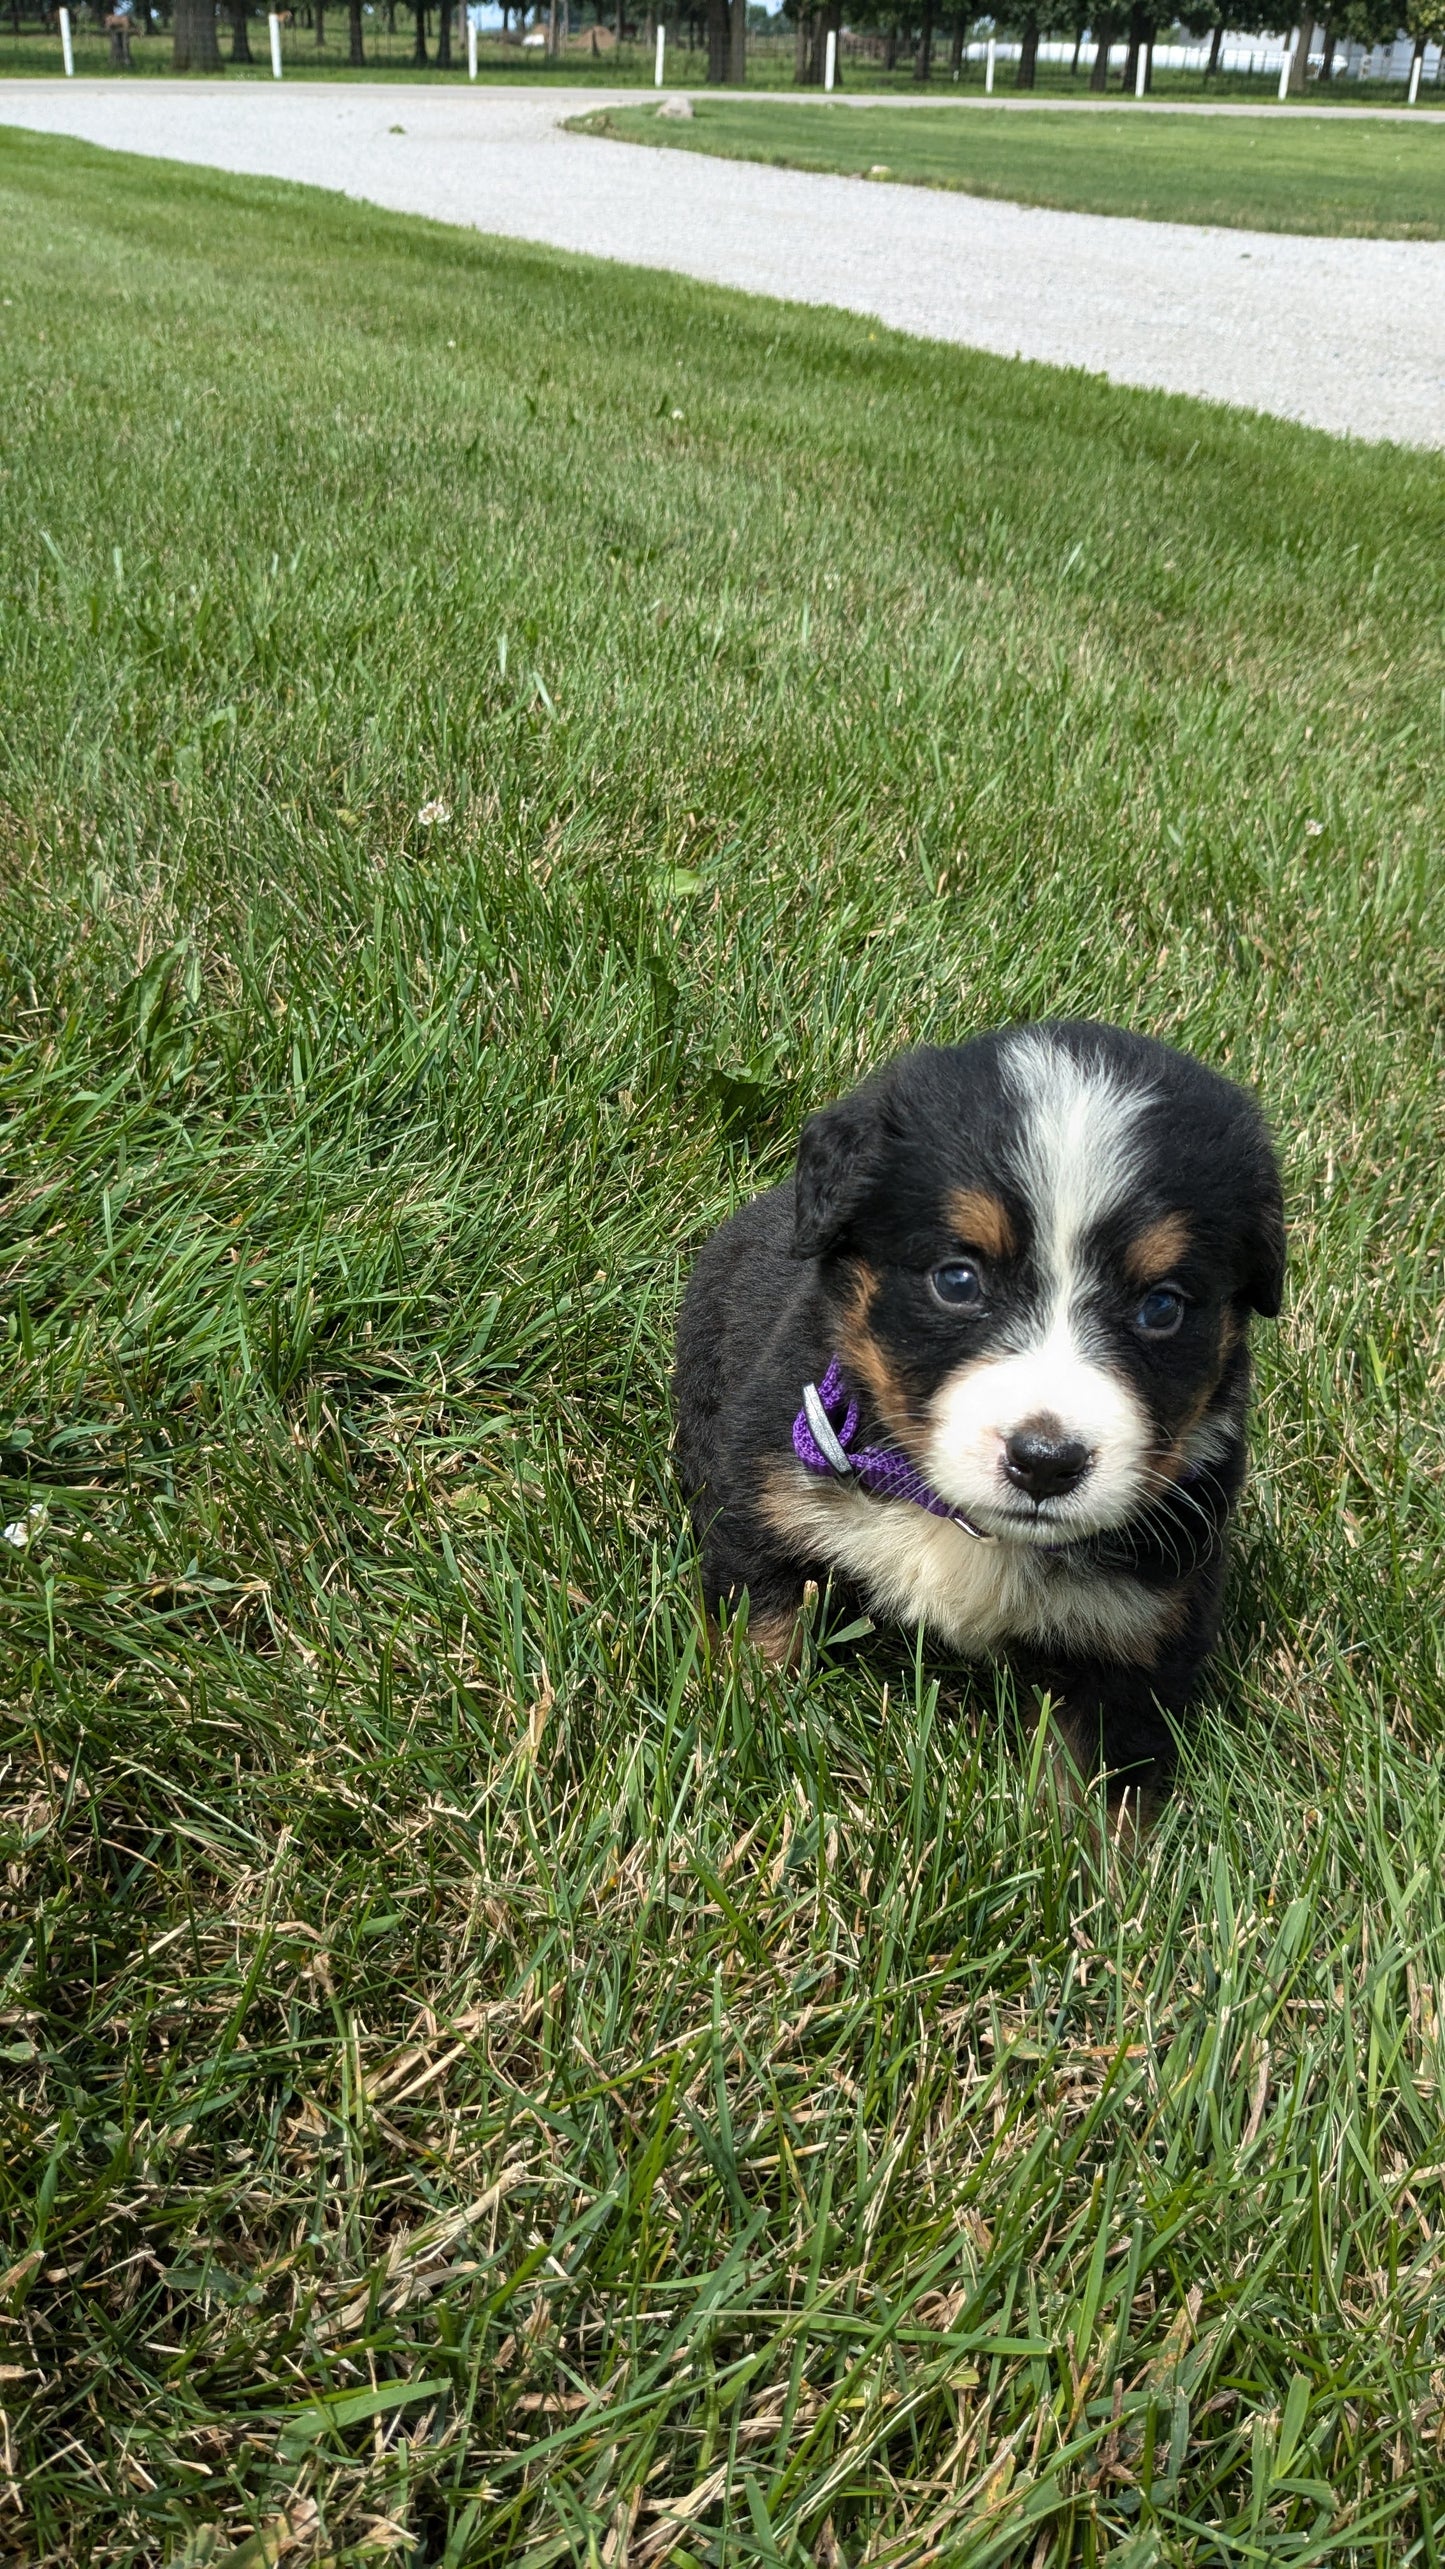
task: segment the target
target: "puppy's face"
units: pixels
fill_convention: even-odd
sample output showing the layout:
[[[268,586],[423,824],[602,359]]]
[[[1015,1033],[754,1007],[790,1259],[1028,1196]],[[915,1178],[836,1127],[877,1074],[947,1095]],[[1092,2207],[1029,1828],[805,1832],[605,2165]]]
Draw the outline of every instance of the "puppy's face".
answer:
[[[1237,1426],[1244,1385],[1242,1345],[1250,1311],[1279,1309],[1284,1228],[1274,1159],[1258,1112],[1241,1091],[1188,1057],[1106,1027],[1067,1024],[984,1038],[960,1049],[909,1055],[873,1086],[811,1121],[799,1150],[798,1252],[817,1256],[837,1307],[837,1354],[937,1491],[987,1533],[1049,1546],[1123,1525]]]

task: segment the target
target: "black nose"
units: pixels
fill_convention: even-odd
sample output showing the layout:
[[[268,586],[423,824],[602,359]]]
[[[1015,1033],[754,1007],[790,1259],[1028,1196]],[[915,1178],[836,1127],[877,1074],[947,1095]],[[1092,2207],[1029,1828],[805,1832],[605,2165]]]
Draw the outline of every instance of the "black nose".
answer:
[[[1005,1446],[1005,1469],[1009,1479],[1035,1501],[1066,1494],[1078,1486],[1088,1472],[1092,1458],[1089,1448],[1052,1422],[1027,1425],[1008,1437]]]

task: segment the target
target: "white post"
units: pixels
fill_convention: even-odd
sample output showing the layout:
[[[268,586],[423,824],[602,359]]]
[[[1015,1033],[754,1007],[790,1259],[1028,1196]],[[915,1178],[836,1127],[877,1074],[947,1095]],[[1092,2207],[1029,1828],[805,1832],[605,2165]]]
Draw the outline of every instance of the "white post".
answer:
[[[68,8],[61,7],[58,13],[65,76],[74,77],[74,64],[70,13]]]
[[[837,53],[837,29],[830,27],[827,32],[825,52],[825,69],[824,86],[826,91],[831,92],[835,85]]]
[[[1417,103],[1420,84],[1423,56],[1421,52],[1417,51],[1412,62],[1408,93],[1408,104],[1412,106]]]
[[[281,34],[281,24],[279,15],[273,11],[268,16],[271,61],[273,76],[277,81],[282,78]]]
[[[1283,104],[1287,95],[1294,50],[1294,46],[1287,43],[1281,68],[1278,92],[1278,102]]]
[[[657,27],[654,78],[654,87],[661,88],[664,82],[664,60],[666,36],[665,23],[660,22]]]
[[[992,94],[994,89],[995,61],[995,39],[991,35],[987,44],[986,59],[985,88],[986,94]]]
[[[467,19],[467,44],[468,76],[470,80],[475,81],[477,77],[477,31],[476,22],[469,4]]]
[[[1145,96],[1148,61],[1147,45],[1141,37],[1137,57],[1135,94],[1136,100],[1142,100]]]

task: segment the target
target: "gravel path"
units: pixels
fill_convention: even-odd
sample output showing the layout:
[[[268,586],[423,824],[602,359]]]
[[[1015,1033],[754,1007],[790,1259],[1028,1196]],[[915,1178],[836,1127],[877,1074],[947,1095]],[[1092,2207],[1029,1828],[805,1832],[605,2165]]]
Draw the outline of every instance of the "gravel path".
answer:
[[[1029,208],[972,197],[636,147],[562,133],[559,119],[612,102],[609,92],[314,84],[212,88],[147,79],[143,82],[0,83],[0,122],[137,152],[322,185],[391,208],[807,303],[843,306],[912,333],[1256,408],[1337,432],[1445,449],[1445,244],[1303,237],[1181,226]]]

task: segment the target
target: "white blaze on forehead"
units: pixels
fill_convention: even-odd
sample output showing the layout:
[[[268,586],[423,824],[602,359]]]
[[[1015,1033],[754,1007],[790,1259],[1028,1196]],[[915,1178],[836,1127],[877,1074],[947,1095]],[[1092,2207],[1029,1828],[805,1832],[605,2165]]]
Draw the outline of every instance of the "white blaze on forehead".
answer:
[[[1127,1199],[1136,1181],[1139,1161],[1138,1125],[1152,1092],[1131,1086],[1107,1060],[1078,1058],[1041,1032],[1016,1037],[1003,1058],[1017,1110],[1016,1173],[1030,1213],[1039,1291],[1024,1332],[1008,1341],[1008,1352],[965,1366],[945,1382],[932,1403],[928,1474],[943,1497],[988,1523],[1016,1525],[1029,1503],[1003,1473],[1006,1440],[1029,1422],[1047,1418],[1089,1451],[1091,1465],[1077,1491],[1052,1506],[1040,1526],[1041,1539],[1102,1529],[1127,1519],[1143,1493],[1152,1429],[1136,1393],[1088,1346],[1086,1240],[1099,1223]]]
[[[1081,1059],[1039,1031],[1016,1037],[1004,1054],[1004,1070],[1018,1109],[1017,1171],[1032,1219],[1041,1289],[1040,1333],[1049,1336],[1073,1305],[1081,1276],[1081,1251],[1088,1234],[1127,1198],[1136,1180],[1139,1160],[1138,1125],[1153,1092],[1129,1085],[1105,1058]]]

